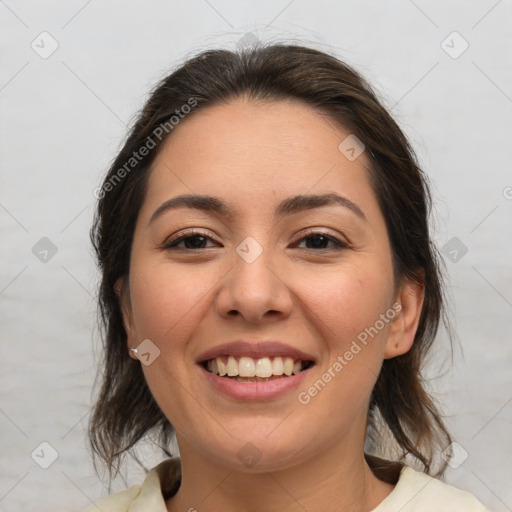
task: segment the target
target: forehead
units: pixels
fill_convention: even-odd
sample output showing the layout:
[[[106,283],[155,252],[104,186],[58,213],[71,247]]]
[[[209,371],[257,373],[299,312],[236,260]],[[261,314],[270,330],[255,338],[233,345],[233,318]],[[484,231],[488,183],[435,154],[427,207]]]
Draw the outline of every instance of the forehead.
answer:
[[[364,152],[355,160],[350,159],[338,148],[351,133],[313,108],[297,100],[287,100],[268,102],[256,102],[244,99],[237,99],[226,103],[206,107],[181,121],[165,142],[153,165],[148,185],[148,198],[154,205],[176,195],[187,193],[206,194],[230,198],[236,212],[259,205],[260,209],[290,195],[338,192],[355,202],[371,203],[374,199],[368,178],[368,161]]]

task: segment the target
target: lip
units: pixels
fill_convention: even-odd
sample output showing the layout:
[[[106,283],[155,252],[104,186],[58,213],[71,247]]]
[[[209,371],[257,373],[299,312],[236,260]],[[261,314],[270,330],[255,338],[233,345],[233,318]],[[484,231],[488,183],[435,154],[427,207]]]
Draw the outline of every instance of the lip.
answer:
[[[231,398],[243,401],[264,401],[279,397],[297,388],[304,379],[306,375],[314,366],[304,370],[297,374],[267,382],[262,381],[258,382],[241,382],[228,378],[219,376],[212,373],[205,369],[202,365],[197,365],[200,370],[214,389]]]
[[[312,361],[316,363],[316,359],[311,355],[304,352],[296,348],[277,341],[258,341],[252,342],[244,340],[237,340],[237,341],[226,343],[209,349],[197,357],[196,363],[200,365],[208,360],[223,356],[233,356],[237,358],[244,356],[255,358],[270,357],[274,357],[278,356],[285,357],[290,357],[295,360]]]

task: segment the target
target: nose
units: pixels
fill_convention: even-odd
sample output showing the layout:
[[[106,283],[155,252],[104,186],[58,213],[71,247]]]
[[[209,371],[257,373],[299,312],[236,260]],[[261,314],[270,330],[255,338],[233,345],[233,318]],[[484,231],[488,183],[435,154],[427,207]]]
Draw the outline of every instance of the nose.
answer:
[[[228,273],[218,294],[216,304],[219,315],[225,318],[241,317],[248,323],[255,324],[270,320],[277,321],[282,320],[291,314],[293,304],[292,293],[287,283],[287,277],[284,268],[276,268],[277,259],[271,248],[259,245],[255,240],[249,237],[237,247],[237,251],[233,255],[233,269]]]

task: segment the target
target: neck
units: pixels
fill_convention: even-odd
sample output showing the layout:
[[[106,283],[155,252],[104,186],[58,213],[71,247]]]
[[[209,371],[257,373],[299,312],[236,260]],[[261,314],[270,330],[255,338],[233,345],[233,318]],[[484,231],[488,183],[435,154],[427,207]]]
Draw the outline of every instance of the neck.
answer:
[[[330,447],[317,455],[289,468],[261,473],[251,473],[238,471],[211,461],[196,451],[178,436],[182,470],[182,483],[176,495],[167,501],[168,512],[185,511],[216,512],[220,510],[227,512],[242,510],[249,512],[270,512],[276,510],[283,512],[318,512],[328,510],[336,510],[342,512],[367,512],[373,510],[393,489],[394,485],[381,481],[374,476],[363,455],[363,445],[358,453],[353,449],[348,451],[345,446]]]

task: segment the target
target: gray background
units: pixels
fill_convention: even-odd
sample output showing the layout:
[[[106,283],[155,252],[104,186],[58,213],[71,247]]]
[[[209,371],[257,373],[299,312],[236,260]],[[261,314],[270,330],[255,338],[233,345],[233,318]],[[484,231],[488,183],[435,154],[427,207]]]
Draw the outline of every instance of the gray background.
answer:
[[[512,394],[511,293],[512,131],[512,1],[308,1],[294,0],[239,2],[225,0],[163,1],[5,1],[0,1],[2,64],[0,70],[1,154],[0,225],[1,382],[0,407],[0,510],[83,510],[107,493],[94,472],[84,439],[98,352],[94,294],[98,277],[88,237],[95,201],[93,191],[118,149],[129,123],[155,81],[183,60],[201,50],[219,46],[232,48],[256,38],[265,41],[285,40],[308,44],[337,54],[368,77],[411,140],[433,185],[436,208],[433,218],[436,242],[444,248],[456,334],[455,366],[451,369],[443,334],[432,367],[432,385],[445,409],[458,452],[446,476],[449,482],[473,493],[495,511],[512,510],[512,453],[511,444]],[[127,480],[118,479],[111,491],[142,481],[143,472],[130,465]],[[157,462],[161,456],[144,450],[142,456],[149,466]]]

